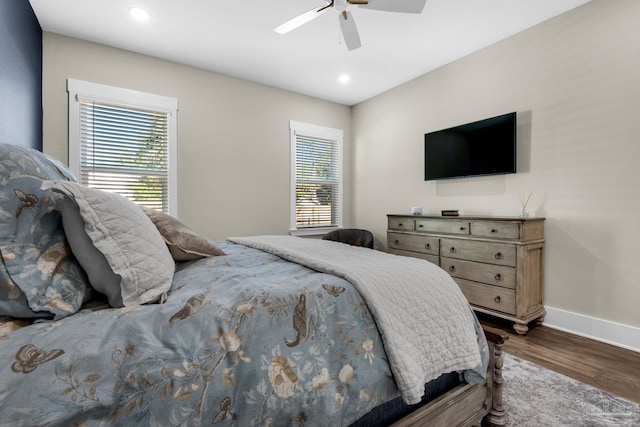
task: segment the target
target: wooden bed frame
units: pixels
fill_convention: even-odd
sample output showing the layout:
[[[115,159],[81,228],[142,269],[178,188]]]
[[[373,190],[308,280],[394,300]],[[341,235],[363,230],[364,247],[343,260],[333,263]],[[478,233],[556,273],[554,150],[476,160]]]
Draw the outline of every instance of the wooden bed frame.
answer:
[[[503,344],[509,338],[505,331],[483,326],[484,331],[489,345],[490,357],[486,380],[474,385],[462,384],[418,409],[392,425],[395,427],[414,427],[418,426],[441,427],[457,426],[462,427],[486,425],[484,426],[507,426],[507,415],[503,406],[502,393],[503,382],[502,371],[503,364],[502,351]]]

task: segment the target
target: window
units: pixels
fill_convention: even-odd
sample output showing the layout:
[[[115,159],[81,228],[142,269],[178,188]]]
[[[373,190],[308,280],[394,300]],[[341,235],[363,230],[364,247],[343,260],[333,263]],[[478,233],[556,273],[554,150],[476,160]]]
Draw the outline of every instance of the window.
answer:
[[[177,160],[177,99],[77,80],[68,79],[69,103],[69,165],[79,182],[90,187],[120,194],[141,205],[147,206],[176,216]]]
[[[343,131],[315,125],[291,121],[290,128],[292,169],[291,176],[291,230],[296,234],[303,234],[324,233],[326,229],[342,227],[342,159]]]

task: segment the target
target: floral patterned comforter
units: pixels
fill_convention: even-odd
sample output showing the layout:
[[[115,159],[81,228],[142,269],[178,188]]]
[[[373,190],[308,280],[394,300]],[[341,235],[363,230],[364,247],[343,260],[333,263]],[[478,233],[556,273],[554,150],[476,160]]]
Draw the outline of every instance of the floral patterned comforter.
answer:
[[[217,243],[228,255],[178,264],[173,284],[165,303],[118,309],[86,309],[61,320],[37,323],[0,336],[0,426],[142,425],[157,426],[177,425],[296,426],[331,426],[348,425],[376,406],[398,395],[375,323],[359,294],[348,282],[335,276],[317,272],[258,250],[224,241]]]

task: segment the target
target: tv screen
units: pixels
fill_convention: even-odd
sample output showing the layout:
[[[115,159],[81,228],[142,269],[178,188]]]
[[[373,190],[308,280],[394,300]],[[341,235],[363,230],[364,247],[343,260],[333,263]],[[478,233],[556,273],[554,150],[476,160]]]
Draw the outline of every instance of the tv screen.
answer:
[[[425,181],[485,175],[516,173],[516,112],[506,114],[470,123],[425,134]]]

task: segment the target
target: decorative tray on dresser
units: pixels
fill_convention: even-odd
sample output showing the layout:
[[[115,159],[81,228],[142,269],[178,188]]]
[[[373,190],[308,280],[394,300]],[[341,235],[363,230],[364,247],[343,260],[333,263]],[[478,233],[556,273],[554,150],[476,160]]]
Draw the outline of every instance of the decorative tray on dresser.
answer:
[[[545,313],[543,302],[544,233],[544,218],[460,216],[454,217],[434,216],[396,215],[388,214],[387,242],[388,252],[395,254],[423,258],[439,266],[449,273],[458,284],[474,310],[512,321],[515,331],[520,334],[526,334],[530,322],[542,323]]]

